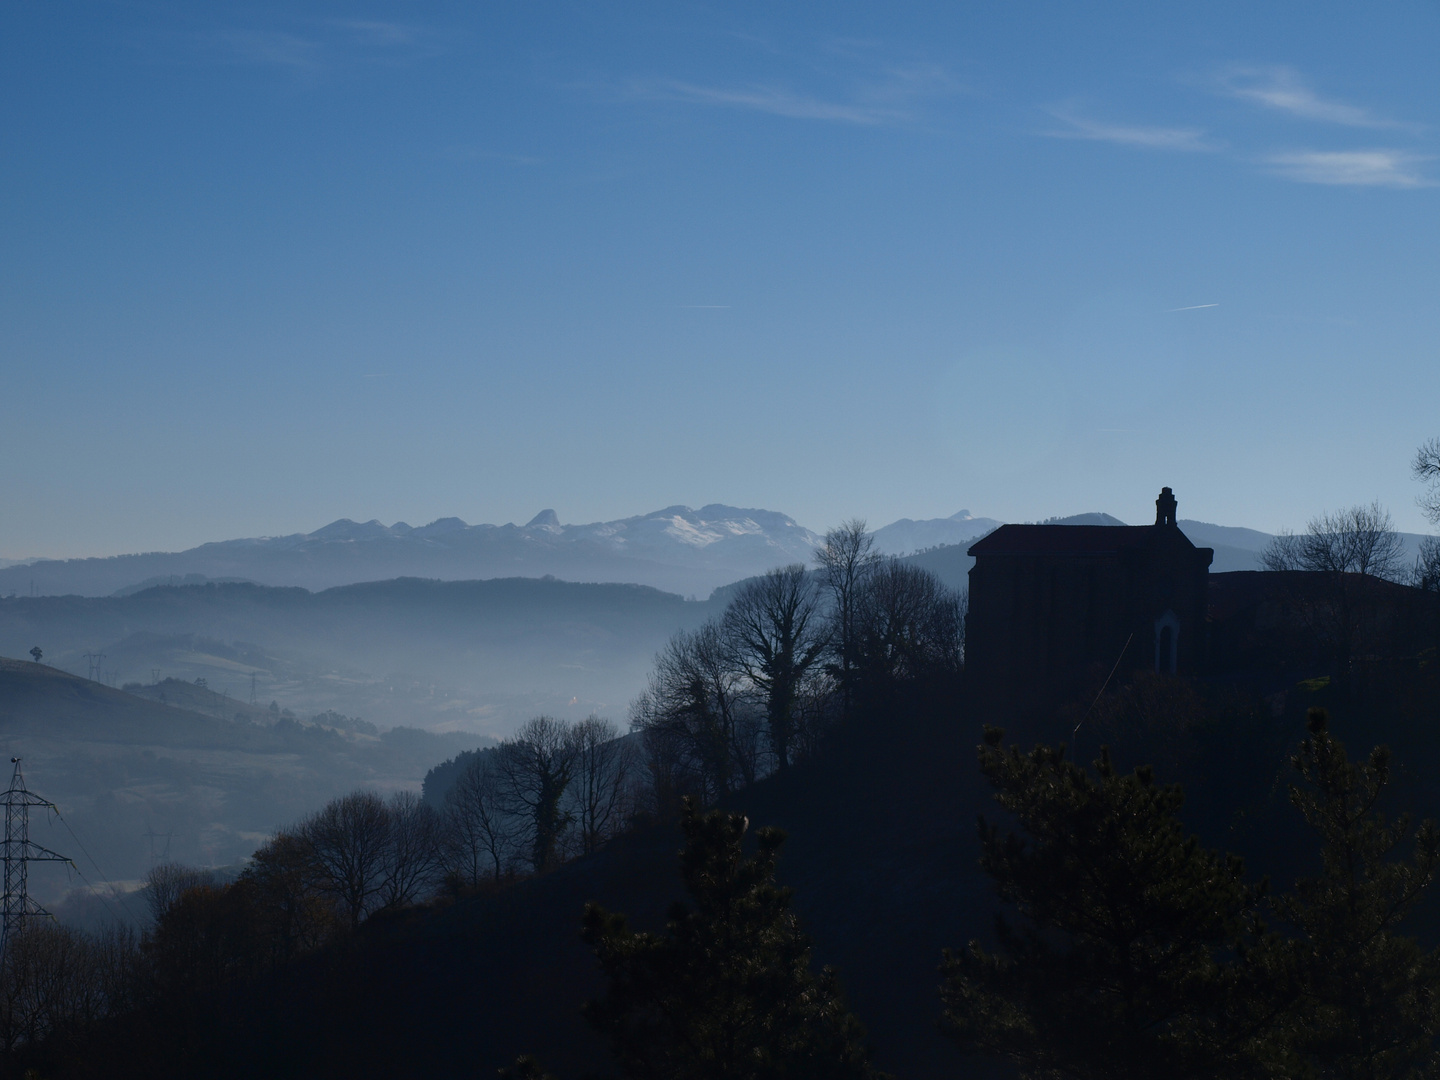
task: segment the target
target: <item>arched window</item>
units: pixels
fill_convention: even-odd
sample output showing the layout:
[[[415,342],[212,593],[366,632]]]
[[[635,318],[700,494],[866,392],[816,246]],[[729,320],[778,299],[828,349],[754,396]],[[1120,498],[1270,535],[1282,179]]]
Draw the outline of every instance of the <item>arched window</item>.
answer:
[[[1173,611],[1167,611],[1155,620],[1154,629],[1155,652],[1154,669],[1157,673],[1173,674],[1177,672],[1178,650],[1178,641],[1180,626],[1178,618]]]

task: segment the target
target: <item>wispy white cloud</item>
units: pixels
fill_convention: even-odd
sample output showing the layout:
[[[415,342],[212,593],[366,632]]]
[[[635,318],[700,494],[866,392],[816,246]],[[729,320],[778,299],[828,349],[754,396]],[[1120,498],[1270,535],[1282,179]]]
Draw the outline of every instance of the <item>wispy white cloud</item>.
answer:
[[[1393,128],[1405,126],[1358,106],[1324,98],[1311,88],[1294,69],[1283,66],[1264,67],[1235,67],[1221,73],[1216,79],[1223,92],[1230,96],[1305,119],[1354,127]]]
[[[914,62],[913,63],[885,65],[875,77],[863,81],[856,95],[857,100],[872,104],[886,103],[909,106],[920,100],[956,94],[964,89],[944,66],[932,63]]]
[[[832,39],[806,55],[785,54],[787,74],[777,79],[743,83],[704,83],[681,79],[659,78],[632,81],[625,91],[629,98],[686,103],[694,105],[744,110],[792,119],[865,126],[878,126],[917,122],[926,101],[957,92],[960,88],[943,66],[915,58],[894,59],[879,43]],[[798,88],[793,76],[795,71],[809,71],[812,77],[808,87]]]
[[[1271,154],[1261,160],[1276,175],[1301,182],[1330,185],[1383,187],[1409,189],[1435,186],[1435,182],[1423,175],[1418,167],[1425,162],[1432,160],[1434,156],[1389,149],[1375,149],[1359,151],[1302,151]]]
[[[1437,156],[1393,148],[1330,150],[1308,149],[1261,152],[1235,149],[1198,127],[1134,125],[1092,119],[1073,103],[1065,103],[1046,110],[1065,126],[1038,133],[1053,138],[1085,139],[1159,150],[1224,154],[1228,158],[1262,167],[1272,175],[1295,182],[1339,186],[1413,189],[1437,186],[1422,167]],[[1417,132],[1420,128],[1386,119],[1359,107],[1323,98],[1311,89],[1293,69],[1280,67],[1234,67],[1215,77],[1224,93],[1299,117],[1346,126],[1398,129]]]
[[[329,20],[294,24],[288,29],[225,28],[192,36],[191,46],[233,62],[290,69],[296,71],[314,71],[345,62],[400,64],[411,62],[441,53],[446,46],[441,36],[427,28],[409,24],[368,20]]]
[[[358,41],[381,46],[404,46],[413,45],[429,37],[428,31],[415,25],[373,20],[349,20],[338,19],[329,21],[329,25],[347,33]]]
[[[234,30],[218,33],[215,38],[230,53],[232,58],[242,62],[299,69],[313,68],[319,64],[323,47],[319,42],[282,31],[254,30]]]
[[[815,120],[871,126],[900,121],[907,118],[906,111],[893,107],[833,100],[800,94],[776,86],[752,86],[740,88],[705,86],[676,81],[636,83],[631,88],[632,96],[687,102],[695,104],[745,109],[794,119]]]
[[[1093,120],[1078,115],[1069,108],[1051,108],[1048,112],[1068,126],[1061,129],[1041,132],[1045,137],[1085,139],[1153,149],[1192,152],[1216,152],[1224,146],[1209,139],[1202,129],[1186,127],[1166,127],[1120,124]]]

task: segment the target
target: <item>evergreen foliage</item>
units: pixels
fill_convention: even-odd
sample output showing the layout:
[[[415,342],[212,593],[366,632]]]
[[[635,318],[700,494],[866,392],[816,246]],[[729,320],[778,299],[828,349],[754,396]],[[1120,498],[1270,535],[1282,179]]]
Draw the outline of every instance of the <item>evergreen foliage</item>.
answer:
[[[869,1063],[859,1022],[846,1010],[833,969],[812,972],[810,944],[792,912],[790,891],[774,884],[774,868],[785,834],[765,827],[756,831],[757,853],[748,859],[741,849],[748,822],[742,815],[717,812],[701,815],[687,799],[682,820],[687,841],[681,857],[683,879],[695,904],[675,904],[664,935],[632,932],[623,916],[589,904],[584,915],[584,938],[594,949],[611,984],[605,997],[586,1004],[587,1019],[609,1039],[622,1077],[649,1080],[783,1080],[858,1080],[879,1077]]]
[[[1322,869],[1319,876],[1298,881],[1294,893],[1274,900],[1275,913],[1298,933],[1289,946],[1289,957],[1300,991],[1292,1012],[1285,1065],[1286,1074],[1353,1080],[1436,1076],[1440,1067],[1433,1040],[1440,1029],[1440,955],[1396,931],[1440,870],[1440,834],[1429,820],[1415,827],[1406,815],[1390,822],[1376,809],[1389,782],[1389,749],[1378,746],[1362,764],[1349,761],[1344,746],[1330,734],[1324,709],[1309,710],[1309,733],[1291,762],[1305,783],[1290,786],[1291,801],[1321,840]],[[1408,843],[1413,849],[1408,858],[1396,857]]]
[[[943,994],[947,1031],[967,1050],[1008,1057],[1030,1076],[1117,1078],[1243,1076],[1253,1071],[1253,1048],[1266,1016],[1255,992],[1266,955],[1256,910],[1265,887],[1244,884],[1242,860],[1204,849],[1184,832],[1176,816],[1184,796],[1177,785],[1159,786],[1148,767],[1122,776],[1103,749],[1093,775],[1065,758],[1065,748],[1038,747],[1028,754],[1001,747],[1002,731],[987,728],[979,762],[1000,803],[1026,834],[1005,833],[981,817],[982,866],[1025,923],[1019,927],[997,916],[998,953],[987,952],[978,942],[945,957]]]

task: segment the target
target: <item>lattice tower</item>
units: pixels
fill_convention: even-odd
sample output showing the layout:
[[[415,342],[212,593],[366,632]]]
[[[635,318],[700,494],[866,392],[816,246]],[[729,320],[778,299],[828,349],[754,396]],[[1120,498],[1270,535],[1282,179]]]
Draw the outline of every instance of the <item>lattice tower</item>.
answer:
[[[12,759],[14,767],[10,786],[3,796],[5,811],[5,834],[0,859],[3,863],[4,892],[3,897],[3,921],[0,925],[0,955],[13,934],[21,932],[30,916],[51,916],[28,896],[27,887],[29,862],[72,862],[68,858],[40,845],[32,843],[29,838],[29,809],[33,806],[42,806],[58,814],[58,807],[26,788],[19,756]]]

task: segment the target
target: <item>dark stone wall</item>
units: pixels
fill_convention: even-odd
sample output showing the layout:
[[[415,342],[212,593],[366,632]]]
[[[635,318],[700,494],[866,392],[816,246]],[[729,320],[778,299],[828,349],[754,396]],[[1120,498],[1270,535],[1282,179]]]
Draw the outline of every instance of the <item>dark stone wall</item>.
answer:
[[[1207,587],[1211,549],[1198,549],[1173,525],[1124,529],[1125,539],[1111,551],[1086,551],[1084,543],[1066,551],[1066,531],[1079,527],[1049,526],[1029,527],[1061,530],[1046,538],[1051,550],[1005,551],[1002,536],[990,545],[1002,550],[975,551],[976,563],[970,574],[967,674],[971,700],[987,723],[1012,724],[1016,719],[1041,717],[1097,693],[1112,667],[1121,681],[1137,670],[1157,670],[1157,620],[1172,611],[1176,621],[1175,669],[1178,674],[1199,674],[1205,668]],[[1160,670],[1169,670],[1169,656],[1160,658]]]

